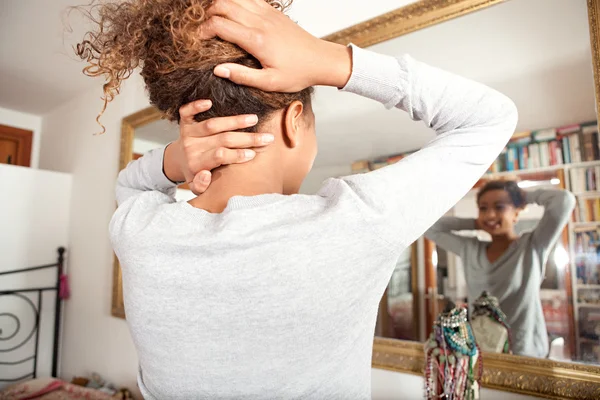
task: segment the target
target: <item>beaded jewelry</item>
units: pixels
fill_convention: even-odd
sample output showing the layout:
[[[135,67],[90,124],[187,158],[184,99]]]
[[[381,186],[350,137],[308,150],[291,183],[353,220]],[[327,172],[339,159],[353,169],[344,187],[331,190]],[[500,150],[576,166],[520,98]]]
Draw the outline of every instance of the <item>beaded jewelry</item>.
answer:
[[[483,291],[481,295],[473,302],[473,318],[484,316],[488,317],[502,325],[506,330],[508,334],[508,338],[504,346],[503,353],[512,353],[512,338],[510,326],[507,321],[507,317],[500,308],[498,299],[495,297],[488,294],[487,291]]]
[[[429,400],[437,399],[458,400],[474,400],[478,398],[478,383],[481,377],[483,366],[479,349],[477,345],[470,325],[467,319],[467,310],[463,308],[452,308],[450,311],[440,314],[434,324],[432,333],[425,345],[426,357],[425,375],[426,383],[426,390],[425,397]],[[475,376],[474,367],[477,363],[479,376]]]

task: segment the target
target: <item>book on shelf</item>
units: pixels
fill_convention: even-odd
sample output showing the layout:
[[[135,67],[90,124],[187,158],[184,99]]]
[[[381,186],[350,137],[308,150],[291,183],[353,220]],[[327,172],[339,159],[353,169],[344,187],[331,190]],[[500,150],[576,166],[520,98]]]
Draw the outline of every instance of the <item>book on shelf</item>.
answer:
[[[359,161],[352,163],[351,168],[352,173],[354,174],[365,173],[370,171],[369,164],[369,162],[365,160],[361,161]]]
[[[600,166],[595,166],[593,167],[588,167],[574,168],[570,170],[571,191],[577,194],[582,194],[585,192],[596,191],[600,191]]]
[[[491,166],[489,172],[493,173],[541,168],[559,165],[589,161],[600,160],[600,146],[596,121],[579,124],[574,124],[557,128],[552,128],[529,132],[522,132],[514,135],[506,147]]]
[[[584,232],[577,232],[575,235],[574,258],[576,269],[576,281],[579,285],[584,284],[600,284],[600,238],[599,231],[596,229]]]
[[[574,214],[575,222],[593,222],[600,221],[600,198],[578,198]]]

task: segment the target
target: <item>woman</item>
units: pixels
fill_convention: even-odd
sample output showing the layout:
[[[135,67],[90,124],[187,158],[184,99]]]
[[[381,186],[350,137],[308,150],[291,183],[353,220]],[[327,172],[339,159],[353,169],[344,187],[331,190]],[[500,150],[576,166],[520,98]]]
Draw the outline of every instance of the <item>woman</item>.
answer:
[[[140,65],[152,103],[181,126],[178,140],[135,161],[119,174],[117,185],[118,208],[111,221],[110,236],[122,268],[127,319],[139,358],[139,385],[146,399],[252,398],[370,398],[372,340],[378,304],[401,252],[458,201],[487,169],[513,133],[517,117],[514,104],[504,96],[484,86],[428,66],[406,56],[396,58],[315,39],[281,12],[280,2],[255,0],[131,0],[100,6],[100,28],[78,47],[79,54],[89,62],[88,74],[108,77],[105,92],[108,100],[116,94],[122,80]],[[327,180],[316,196],[296,194],[317,153],[310,93],[313,85],[334,86],[403,110],[432,128],[438,136],[421,151],[396,164],[369,174]],[[199,196],[189,202],[176,203],[173,196],[177,181],[192,181]]]
[[[478,192],[477,199],[479,214],[477,219],[464,219],[452,217],[443,217],[424,235],[444,249],[461,257],[464,266],[469,300],[474,300],[484,291],[499,299],[501,309],[506,313],[512,333],[513,353],[535,357],[546,357],[549,351],[548,336],[539,293],[540,286],[544,278],[544,270],[549,254],[567,222],[575,205],[575,197],[568,191],[540,189],[525,193],[515,181],[490,181]],[[531,202],[544,207],[544,214],[534,230],[520,235],[515,234],[515,227],[520,211]],[[491,235],[491,242],[460,236],[453,232],[476,229],[483,230]]]

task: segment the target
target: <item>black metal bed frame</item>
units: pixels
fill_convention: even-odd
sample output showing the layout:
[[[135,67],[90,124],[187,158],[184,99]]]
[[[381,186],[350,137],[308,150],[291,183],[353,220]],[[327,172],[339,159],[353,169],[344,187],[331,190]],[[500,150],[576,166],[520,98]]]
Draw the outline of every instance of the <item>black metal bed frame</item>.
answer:
[[[0,290],[0,305],[3,296],[14,296],[25,300],[34,312],[35,318],[35,323],[33,329],[22,342],[8,349],[0,349],[0,354],[14,351],[27,344],[35,334],[34,354],[22,360],[10,362],[4,362],[0,361],[0,365],[13,366],[19,365],[33,360],[33,368],[32,372],[18,378],[4,378],[0,376],[0,383],[12,383],[21,381],[25,379],[33,379],[37,377],[40,315],[42,304],[42,294],[45,292],[50,292],[54,291],[56,293],[54,305],[54,323],[52,365],[52,377],[56,377],[58,372],[58,362],[59,342],[61,315],[60,279],[64,269],[64,256],[66,249],[62,247],[57,249],[58,255],[57,263],[53,264],[14,270],[0,272],[0,276],[17,274],[46,269],[56,268],[56,282],[54,286],[9,290]],[[12,319],[16,324],[16,331],[6,338],[1,338],[2,328],[0,325],[0,340],[8,340],[17,335],[21,325],[20,318],[12,313],[3,313],[0,307],[0,316],[4,316]],[[32,301],[25,293],[37,293],[37,302]]]

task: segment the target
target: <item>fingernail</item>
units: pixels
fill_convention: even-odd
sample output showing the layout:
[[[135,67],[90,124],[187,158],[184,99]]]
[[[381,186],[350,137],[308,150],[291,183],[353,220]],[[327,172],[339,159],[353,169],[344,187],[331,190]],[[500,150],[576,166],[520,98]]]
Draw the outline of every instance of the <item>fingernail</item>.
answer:
[[[224,78],[229,78],[231,75],[231,71],[227,68],[223,66],[216,66],[214,70],[214,74],[217,76]]]
[[[202,100],[197,102],[197,106],[201,108],[206,108],[211,106],[212,104],[213,103],[209,100]]]
[[[257,115],[253,115],[246,117],[246,123],[249,124],[256,124],[258,122],[258,118]]]
[[[264,143],[270,143],[274,142],[275,138],[274,135],[270,134],[262,134],[260,138],[261,142]]]
[[[251,159],[255,157],[256,153],[255,151],[251,150],[245,150],[244,153],[245,159]]]
[[[205,171],[202,175],[201,179],[202,183],[208,183],[210,179],[210,173],[206,172]]]

